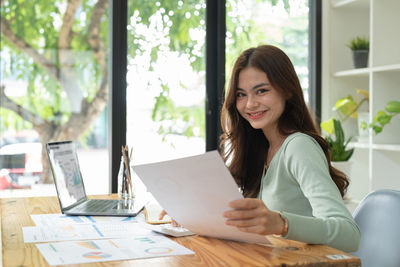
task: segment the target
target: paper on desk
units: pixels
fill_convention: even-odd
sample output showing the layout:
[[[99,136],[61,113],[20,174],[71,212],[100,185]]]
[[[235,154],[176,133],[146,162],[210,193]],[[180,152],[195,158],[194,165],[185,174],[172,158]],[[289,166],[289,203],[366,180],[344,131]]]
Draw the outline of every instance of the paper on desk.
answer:
[[[58,241],[75,240],[95,239],[116,238],[120,238],[130,236],[142,236],[155,235],[155,233],[137,223],[114,223],[112,224],[102,224],[60,225],[55,225],[51,227],[47,226],[23,227],[23,237],[25,243]]]
[[[201,155],[163,162],[134,166],[133,169],[146,186],[148,190],[168,213],[172,217],[184,227],[197,234],[219,238],[248,242],[263,243],[270,243],[265,236],[241,232],[234,227],[226,225],[223,212],[232,209],[227,205],[231,201],[243,198],[234,180],[217,151],[212,151]]]
[[[36,226],[45,226],[64,225],[77,224],[110,223],[129,223],[127,222],[134,223],[140,221],[139,217],[144,217],[139,215],[133,217],[129,217],[107,216],[70,216],[63,214],[58,214],[34,214],[30,215]]]
[[[187,255],[194,254],[194,252],[171,240],[162,236],[147,236],[125,239],[96,240],[74,241],[51,243],[35,244],[43,256],[50,265],[74,264],[121,260],[158,257],[180,255]]]

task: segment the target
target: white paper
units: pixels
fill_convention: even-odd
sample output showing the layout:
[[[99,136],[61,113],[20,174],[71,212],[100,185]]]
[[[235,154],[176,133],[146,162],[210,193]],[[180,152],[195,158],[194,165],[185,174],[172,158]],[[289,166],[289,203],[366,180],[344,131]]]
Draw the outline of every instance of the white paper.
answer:
[[[143,237],[124,239],[97,240],[60,242],[54,243],[35,244],[43,256],[50,265],[57,265],[72,264],[87,263],[109,261],[135,259],[157,257],[194,254],[194,252],[167,238],[162,236],[147,236]]]
[[[138,222],[138,216],[134,217],[128,217],[106,216],[70,216],[62,214],[34,214],[30,216],[34,222],[36,226],[43,226],[66,225],[90,224],[97,223],[134,223]]]
[[[25,243],[58,241],[75,240],[95,239],[118,238],[133,236],[155,235],[155,233],[137,223],[115,223],[111,224],[96,224],[66,225],[57,225],[50,227],[46,226],[24,227],[22,228],[24,241]]]
[[[134,166],[133,169],[156,199],[167,212],[172,217],[184,227],[197,234],[206,236],[247,242],[264,243],[270,243],[265,236],[241,232],[236,227],[225,225],[226,218],[223,217],[223,212],[231,209],[227,204],[231,201],[243,198],[234,180],[217,151],[212,151],[201,155],[163,162]]]

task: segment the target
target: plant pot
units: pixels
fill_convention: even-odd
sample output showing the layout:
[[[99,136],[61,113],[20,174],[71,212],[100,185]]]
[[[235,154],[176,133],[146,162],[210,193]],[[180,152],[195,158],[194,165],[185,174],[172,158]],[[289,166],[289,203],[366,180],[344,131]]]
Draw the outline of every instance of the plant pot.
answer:
[[[353,63],[355,68],[365,68],[368,66],[368,62],[369,50],[354,50],[352,51],[353,59]]]
[[[361,142],[368,142],[369,132],[368,123],[369,125],[369,112],[358,112],[358,116],[357,118],[359,138],[358,141]],[[366,128],[364,129],[363,130],[362,124],[366,124]]]

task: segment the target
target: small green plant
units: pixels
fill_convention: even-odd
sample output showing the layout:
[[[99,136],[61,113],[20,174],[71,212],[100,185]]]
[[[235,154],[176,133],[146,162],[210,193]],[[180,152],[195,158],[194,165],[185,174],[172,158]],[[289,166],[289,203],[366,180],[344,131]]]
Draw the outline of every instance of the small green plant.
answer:
[[[336,103],[333,109],[335,111],[338,113],[339,117],[342,122],[346,121],[346,119],[350,117],[355,118],[358,116],[357,111],[364,102],[368,102],[369,98],[369,94],[368,91],[361,89],[355,89],[356,91],[356,95],[355,99],[350,95],[346,97],[339,99]]]
[[[350,95],[346,97],[340,98],[335,104],[332,111],[336,111],[340,119],[331,118],[328,120],[321,122],[320,126],[322,130],[328,134],[325,139],[330,147],[331,151],[331,161],[347,161],[352,156],[354,149],[347,149],[347,144],[351,141],[352,137],[345,139],[344,132],[342,126],[342,122],[346,121],[349,117],[356,118],[358,117],[357,111],[364,102],[368,102],[369,98],[369,94],[368,91],[361,89],[356,89],[356,94],[355,99]]]
[[[329,120],[321,123],[321,128],[329,134],[325,139],[330,147],[331,157],[331,161],[346,161],[350,159],[355,149],[347,149],[347,147],[352,138],[345,139],[344,132],[340,120],[332,118]]]
[[[390,123],[392,118],[396,115],[400,114],[400,101],[389,101],[386,106],[384,110],[382,110],[378,111],[376,115],[374,116],[373,120],[369,125],[370,128],[372,128],[375,134],[380,134],[378,133],[382,132],[383,128],[385,125]],[[368,128],[366,124],[361,125],[362,128],[364,129]]]
[[[347,45],[352,51],[359,50],[369,50],[369,39],[366,37],[357,36],[357,37],[351,39]]]

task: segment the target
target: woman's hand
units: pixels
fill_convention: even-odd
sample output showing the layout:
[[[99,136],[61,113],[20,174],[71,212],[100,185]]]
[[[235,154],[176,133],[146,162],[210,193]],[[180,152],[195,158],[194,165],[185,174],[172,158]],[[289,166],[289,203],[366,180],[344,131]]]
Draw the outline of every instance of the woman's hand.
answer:
[[[229,203],[229,206],[234,209],[229,211],[224,212],[223,216],[227,218],[226,223],[227,225],[236,226],[240,231],[259,234],[263,235],[276,234],[281,234],[284,229],[284,222],[279,213],[269,210],[266,206],[262,200],[253,198],[246,198],[244,199],[236,200]]]
[[[167,213],[165,210],[162,210],[159,216],[159,220],[162,220]],[[171,218],[171,224],[175,227],[181,226],[175,221],[175,220]]]

